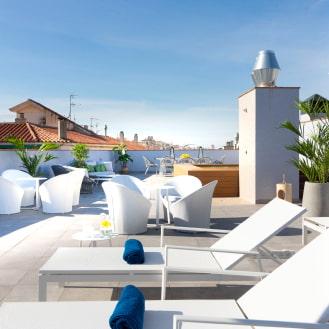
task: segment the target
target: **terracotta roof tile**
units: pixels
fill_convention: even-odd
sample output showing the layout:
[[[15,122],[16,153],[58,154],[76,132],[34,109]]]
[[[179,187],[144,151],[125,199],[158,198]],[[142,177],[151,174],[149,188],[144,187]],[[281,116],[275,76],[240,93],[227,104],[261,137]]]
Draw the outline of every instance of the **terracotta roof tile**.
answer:
[[[131,141],[125,141],[124,144],[127,145],[127,150],[145,150],[146,148],[146,146],[142,145],[135,145],[135,143]]]
[[[10,135],[14,135],[18,137],[23,139],[26,142],[40,142],[34,131],[29,123],[1,123],[0,126],[0,142],[4,142],[3,138],[8,136]]]
[[[58,134],[57,129],[54,129],[54,131],[49,131],[45,128],[34,125],[31,125],[34,130],[40,141],[45,142],[45,141],[55,143],[66,143],[67,141],[58,137]]]
[[[51,127],[42,127],[34,124],[28,123],[0,123],[0,143],[4,143],[3,138],[7,136],[12,135],[22,138],[26,143],[36,143],[41,142],[41,143],[46,141],[56,143],[80,143],[87,144],[108,145],[112,146],[121,144],[119,140],[108,136],[104,136],[98,135],[94,133],[90,135],[85,134],[75,131],[67,131],[67,139],[60,139],[58,136],[58,129]],[[146,148],[140,145],[136,145],[130,141],[125,141],[125,143],[128,147],[127,150],[142,150]]]

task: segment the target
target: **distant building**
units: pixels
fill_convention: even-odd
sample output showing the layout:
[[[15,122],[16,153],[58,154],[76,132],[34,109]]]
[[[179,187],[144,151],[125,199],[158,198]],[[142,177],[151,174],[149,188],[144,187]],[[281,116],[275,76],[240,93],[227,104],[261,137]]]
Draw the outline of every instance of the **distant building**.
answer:
[[[16,113],[16,117],[15,122],[7,123],[0,123],[0,147],[5,148],[9,144],[3,140],[6,136],[13,135],[22,138],[27,145],[39,144],[43,142],[52,142],[60,144],[60,149],[65,150],[70,150],[76,144],[86,144],[90,150],[102,150],[106,149],[111,150],[113,146],[120,144],[120,140],[107,136],[102,136],[95,133],[86,126],[82,126],[43,105],[31,99],[29,99],[9,109],[12,112]],[[143,146],[137,145],[134,142],[124,141],[129,150],[136,150],[145,149]]]

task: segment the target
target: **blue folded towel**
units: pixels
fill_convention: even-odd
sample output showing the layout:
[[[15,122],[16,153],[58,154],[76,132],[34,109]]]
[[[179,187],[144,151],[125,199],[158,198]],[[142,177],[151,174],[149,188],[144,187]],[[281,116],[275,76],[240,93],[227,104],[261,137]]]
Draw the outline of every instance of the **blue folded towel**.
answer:
[[[127,285],[123,290],[114,311],[109,320],[110,327],[113,329],[142,329],[143,327],[144,316],[145,308],[145,300],[144,296],[140,291],[140,290],[133,285]]]
[[[124,248],[123,259],[129,264],[140,264],[144,263],[145,259],[143,246],[141,242],[139,240],[133,239],[128,239],[125,244]]]

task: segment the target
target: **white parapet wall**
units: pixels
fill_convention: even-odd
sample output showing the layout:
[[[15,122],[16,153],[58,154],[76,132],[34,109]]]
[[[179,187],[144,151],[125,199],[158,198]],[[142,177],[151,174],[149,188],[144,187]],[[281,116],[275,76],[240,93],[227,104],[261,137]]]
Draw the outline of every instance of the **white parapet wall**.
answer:
[[[128,151],[134,161],[127,164],[130,172],[144,172],[146,167],[143,159],[143,155],[155,163],[159,164],[159,161],[155,159],[160,157],[169,156],[169,150],[165,150],[161,151],[157,150],[145,150],[141,151]],[[48,177],[52,175],[51,168],[50,170],[51,165],[59,164],[66,165],[71,165],[74,158],[71,151],[53,150],[49,152],[53,154],[58,158],[49,162],[45,163],[41,166],[42,173]],[[14,150],[0,150],[0,174],[7,169],[20,169],[21,162]],[[238,150],[204,150],[204,156],[210,157],[215,160],[218,160],[225,155],[224,163],[231,164],[239,164],[239,154]],[[88,160],[97,161],[95,162],[111,161],[113,162],[114,170],[119,173],[120,169],[120,164],[115,162],[117,156],[115,151],[91,150],[89,154]],[[175,151],[175,155],[178,159],[182,153],[187,153],[192,157],[197,157],[198,153],[198,150],[181,150]],[[36,151],[28,151],[32,153]],[[150,173],[153,171],[150,168]]]

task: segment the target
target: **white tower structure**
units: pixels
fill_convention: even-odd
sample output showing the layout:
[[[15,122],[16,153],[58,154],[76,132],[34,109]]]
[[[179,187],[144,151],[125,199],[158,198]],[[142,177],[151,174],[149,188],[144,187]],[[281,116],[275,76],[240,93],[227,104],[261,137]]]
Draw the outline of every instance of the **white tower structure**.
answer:
[[[288,120],[298,125],[299,120],[299,112],[294,106],[296,101],[299,97],[299,87],[276,87],[275,85],[280,69],[273,51],[266,50],[259,52],[252,74],[255,87],[239,96],[239,175],[240,197],[252,203],[262,203],[267,202],[276,196],[276,184],[281,183],[284,174],[287,182],[292,184],[292,200],[299,200],[299,174],[297,169],[288,162],[296,155],[291,151],[286,150],[285,145],[292,143],[294,136],[287,129],[279,128],[281,123]]]

